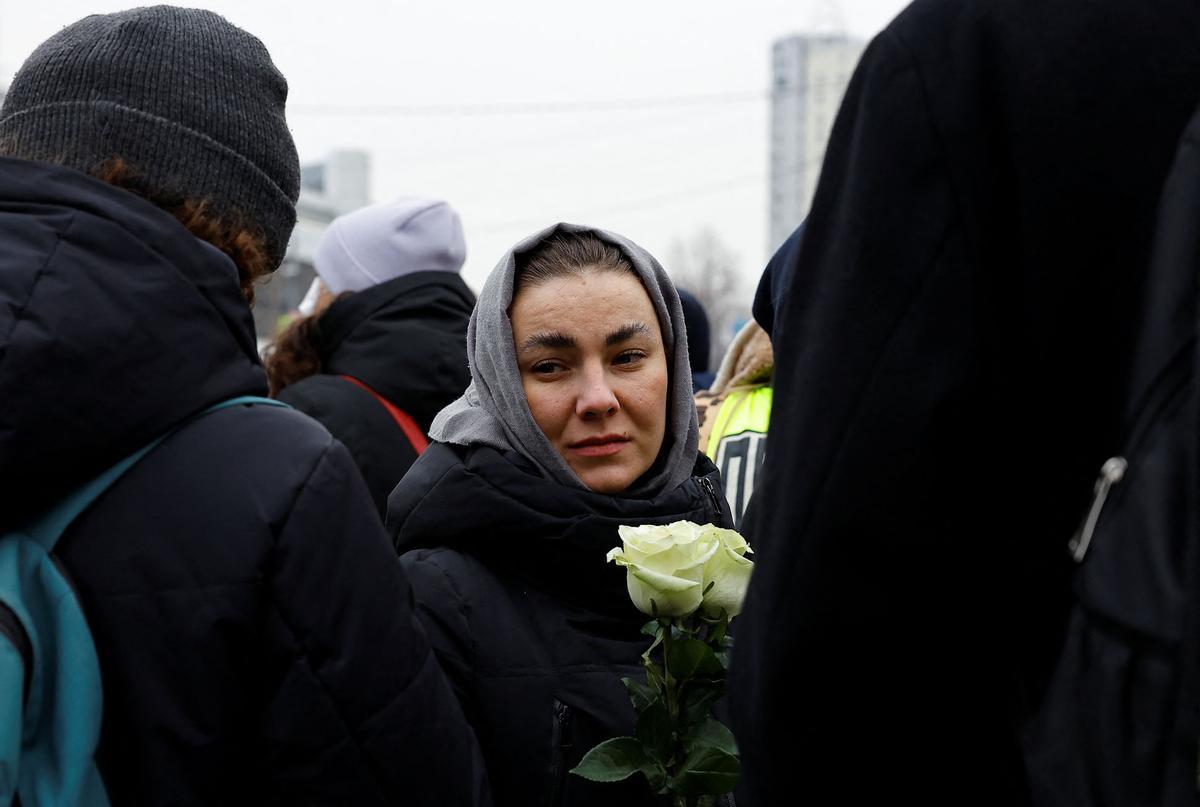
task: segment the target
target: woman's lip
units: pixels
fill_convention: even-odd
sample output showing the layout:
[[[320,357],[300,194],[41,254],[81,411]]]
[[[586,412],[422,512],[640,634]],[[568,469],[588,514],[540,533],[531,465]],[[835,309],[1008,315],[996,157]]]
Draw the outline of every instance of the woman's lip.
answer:
[[[569,446],[572,451],[583,457],[599,457],[610,456],[617,453],[629,442],[629,438],[619,435],[607,435],[599,438],[590,438]]]
[[[570,450],[584,457],[599,457],[610,456],[619,452],[629,441],[623,440],[600,443],[596,443],[578,446],[572,446]]]

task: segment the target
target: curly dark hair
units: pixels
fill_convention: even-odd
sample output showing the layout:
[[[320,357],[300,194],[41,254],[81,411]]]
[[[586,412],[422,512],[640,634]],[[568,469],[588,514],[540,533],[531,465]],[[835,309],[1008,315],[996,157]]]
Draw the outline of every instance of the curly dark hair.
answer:
[[[253,306],[255,284],[272,273],[275,267],[271,261],[265,234],[238,215],[219,216],[209,211],[209,203],[203,199],[191,199],[179,194],[151,187],[140,178],[136,167],[120,155],[114,155],[87,172],[96,179],[139,195],[172,215],[193,235],[209,243],[230,257],[237,267],[242,293],[249,305]],[[15,139],[0,139],[0,155],[14,158],[46,161],[45,156],[26,152]]]
[[[242,292],[249,305],[254,305],[254,285],[272,273],[273,267],[267,247],[266,239],[259,229],[248,224],[239,217],[217,216],[210,212],[206,200],[187,199],[147,187],[139,178],[137,168],[118,156],[106,161],[91,173],[97,179],[139,195],[172,215],[193,235],[214,246],[231,258],[237,268]]]
[[[264,363],[269,382],[271,396],[275,396],[286,387],[310,376],[321,372],[322,364],[318,348],[320,312],[313,315],[298,317],[280,332],[264,352]]]

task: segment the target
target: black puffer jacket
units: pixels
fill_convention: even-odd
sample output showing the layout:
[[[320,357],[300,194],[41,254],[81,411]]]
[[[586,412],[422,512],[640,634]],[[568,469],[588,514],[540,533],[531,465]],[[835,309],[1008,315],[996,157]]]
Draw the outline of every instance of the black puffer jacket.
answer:
[[[364,476],[382,518],[389,493],[417,457],[415,449],[381,403],[367,391],[338,376],[344,374],[356,378],[411,416],[425,433],[439,410],[461,395],[471,379],[465,356],[465,333],[476,297],[457,274],[440,271],[416,272],[338,299],[320,317],[317,328],[322,372],[284,388],[277,397],[318,420],[349,449]]]
[[[135,466],[71,526],[59,542],[58,555],[76,586],[98,650],[105,701],[98,767],[114,804],[466,804],[474,801],[483,781],[474,738],[413,614],[410,589],[349,455],[321,426],[300,413],[269,407],[237,407],[210,414],[182,427]],[[229,397],[266,392],[251,322],[231,260],[185,231],[172,217],[136,196],[65,168],[2,158],[0,169],[0,520],[12,526],[200,410]]]
[[[714,465],[700,456],[693,479],[653,499],[623,499],[547,482],[520,456],[483,447],[467,449],[434,443],[404,478],[390,497],[388,524],[414,588],[420,617],[480,739],[497,804],[517,807],[655,804],[642,777],[618,785],[593,783],[566,774],[595,743],[633,731],[634,713],[620,678],[644,678],[639,657],[650,641],[638,631],[647,619],[629,603],[624,570],[604,561],[607,550],[620,544],[617,526],[685,520],[729,526],[731,521]]]

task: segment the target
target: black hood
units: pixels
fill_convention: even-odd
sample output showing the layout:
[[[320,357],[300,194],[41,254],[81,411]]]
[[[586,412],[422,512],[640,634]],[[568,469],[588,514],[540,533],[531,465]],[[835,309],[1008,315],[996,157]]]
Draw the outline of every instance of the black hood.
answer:
[[[720,493],[719,471],[703,454],[698,455],[692,477],[653,498],[623,498],[571,487],[543,478],[533,464],[515,452],[501,453],[487,446],[464,447],[435,443],[417,461],[389,498],[387,524],[399,553],[418,548],[444,547],[474,554],[566,602],[586,605],[598,611],[626,611],[632,607],[625,592],[625,570],[605,561],[607,551],[620,544],[619,525],[666,524],[682,520],[732,527],[728,507]]]
[[[7,506],[0,508],[0,524],[31,514],[208,405],[240,394],[266,394],[266,379],[257,354],[251,313],[240,292],[236,268],[227,256],[188,233],[171,215],[137,196],[67,168],[0,157],[0,485]]]
[[[336,300],[319,318],[318,347],[324,373],[351,375],[363,381],[386,398],[400,405],[427,430],[436,413],[466,388],[470,380],[465,341],[466,322],[475,303],[475,296],[458,274],[440,271],[423,271],[409,274]]]
[[[758,284],[752,306],[752,312],[755,320],[770,337],[773,332],[776,316],[786,297],[797,262],[805,228],[807,222],[802,222],[784,242],[770,259]]]

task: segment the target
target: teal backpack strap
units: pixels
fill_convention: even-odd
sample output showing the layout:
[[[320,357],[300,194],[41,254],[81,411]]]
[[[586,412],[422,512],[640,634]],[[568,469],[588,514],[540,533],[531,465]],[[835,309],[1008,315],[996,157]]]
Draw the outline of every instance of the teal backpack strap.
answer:
[[[72,492],[49,511],[23,528],[23,532],[38,541],[48,552],[52,551],[58,539],[70,524],[131,467],[179,429],[203,416],[222,409],[240,405],[266,405],[287,408],[292,408],[284,402],[257,396],[239,396],[211,406],[162,435]]]
[[[284,403],[255,396],[240,396],[206,408],[72,492],[41,517],[11,533],[0,535],[0,600],[19,620],[28,640],[28,649],[0,635],[0,805],[11,803],[16,795],[25,807],[71,804],[81,807],[108,807],[109,800],[93,758],[100,738],[103,698],[98,657],[88,625],[73,589],[50,554],[65,529],[130,468],[172,434],[205,414],[237,405],[267,405],[287,408]],[[30,671],[28,657],[34,661]]]
[[[288,404],[279,400],[258,396],[247,395],[232,398],[218,403],[211,406],[202,412],[199,416],[225,408],[237,405],[252,405],[256,404],[272,406],[282,408],[293,408]]]

